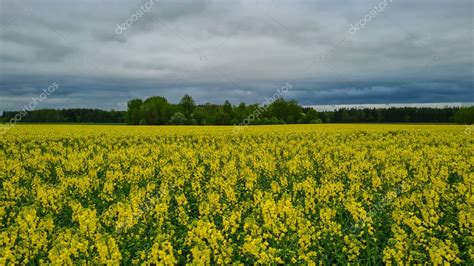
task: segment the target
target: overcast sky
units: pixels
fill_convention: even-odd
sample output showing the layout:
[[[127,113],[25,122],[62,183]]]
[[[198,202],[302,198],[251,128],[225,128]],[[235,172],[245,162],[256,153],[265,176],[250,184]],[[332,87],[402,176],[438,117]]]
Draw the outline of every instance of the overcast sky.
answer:
[[[39,108],[90,107],[108,109],[125,109],[128,99],[162,95],[176,103],[184,93],[192,95],[198,103],[222,103],[226,98],[236,104],[240,102],[259,103],[272,96],[278,88],[288,83],[293,86],[284,97],[295,99],[305,105],[474,102],[474,69],[473,0],[387,0],[383,1],[341,0],[284,1],[276,0],[225,1],[197,0],[150,0],[146,1],[118,0],[102,1],[94,0],[66,1],[0,0],[0,110],[19,110],[55,81],[60,87],[44,101]],[[355,23],[365,23],[365,27],[354,30]]]

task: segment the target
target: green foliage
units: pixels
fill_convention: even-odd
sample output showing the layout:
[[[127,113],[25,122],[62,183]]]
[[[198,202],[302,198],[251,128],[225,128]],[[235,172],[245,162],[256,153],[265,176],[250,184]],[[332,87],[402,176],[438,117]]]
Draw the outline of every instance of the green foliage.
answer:
[[[185,115],[180,112],[176,112],[178,113],[174,113],[171,117],[169,121],[169,124],[176,125],[182,125],[186,124],[187,120],[185,116]]]
[[[288,124],[299,123],[303,117],[303,108],[294,100],[287,101],[283,98],[279,98],[269,105],[266,111],[268,117],[275,117],[278,119],[283,121]]]
[[[228,100],[226,100],[223,106],[223,112],[229,114],[231,114],[233,110],[233,106],[231,104]]]
[[[191,117],[194,119],[198,120],[196,121],[201,121],[207,117],[208,117],[208,114],[205,108],[203,107],[196,107],[193,112]]]
[[[16,111],[5,111],[0,117],[0,122],[9,122],[15,120],[15,116],[21,116],[20,122],[31,122],[54,123],[124,123],[127,118],[127,112],[114,110],[108,111],[96,109],[76,108],[71,109],[41,109],[29,111],[28,110]]]
[[[240,103],[237,107],[227,100],[221,105],[208,103],[198,106],[190,95],[184,95],[178,104],[171,104],[164,97],[154,96],[145,100],[139,99],[130,100],[127,105],[128,111],[107,111],[96,109],[65,109],[61,110],[49,109],[44,109],[29,111],[4,111],[0,118],[0,122],[7,123],[14,120],[15,116],[22,114],[21,122],[75,123],[126,123],[130,125],[161,125],[168,124],[231,125],[245,124],[252,125],[290,124],[301,123],[307,124],[320,123],[445,123],[473,124],[474,119],[474,107],[417,108],[411,107],[379,109],[373,108],[358,109],[354,108],[349,109],[344,108],[334,111],[319,112],[313,108],[300,106],[296,101],[279,98],[267,105]],[[181,121],[182,116],[170,118],[177,113],[184,115],[185,123]]]
[[[183,111],[186,118],[189,118],[194,110],[196,106],[194,99],[190,96],[186,94],[186,95],[183,96],[179,104]]]
[[[230,123],[231,118],[231,114],[226,112],[221,111],[219,110],[215,115],[215,124],[220,125],[229,125]]]
[[[144,102],[140,99],[134,99],[128,102],[128,109],[126,119],[127,117],[127,124],[136,125],[138,125],[140,121],[140,109],[143,103]]]
[[[459,124],[473,124],[474,122],[474,106],[469,106],[471,107],[464,107],[458,110],[455,115],[455,122]]]
[[[140,109],[140,117],[145,120],[147,125],[159,125],[166,124],[169,120],[171,116],[171,106],[165,98],[159,96],[155,96],[149,98],[145,100]]]

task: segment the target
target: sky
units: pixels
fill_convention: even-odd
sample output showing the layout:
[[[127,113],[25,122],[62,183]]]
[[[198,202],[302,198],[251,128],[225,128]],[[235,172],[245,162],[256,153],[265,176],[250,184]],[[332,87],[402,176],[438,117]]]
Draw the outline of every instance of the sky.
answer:
[[[327,105],[463,103],[474,103],[474,9],[472,0],[384,0],[380,1],[356,0],[314,0],[310,1],[280,0],[219,1],[203,0],[88,0],[74,1],[52,0],[0,0],[0,110],[19,110],[39,96],[52,84],[57,83],[59,87],[42,100],[37,108],[94,108],[124,110],[129,99],[163,95],[171,102],[177,102],[185,94],[189,94],[200,104],[208,102],[221,103],[227,99],[234,103],[262,103],[285,85],[284,98],[297,100],[304,105]]]

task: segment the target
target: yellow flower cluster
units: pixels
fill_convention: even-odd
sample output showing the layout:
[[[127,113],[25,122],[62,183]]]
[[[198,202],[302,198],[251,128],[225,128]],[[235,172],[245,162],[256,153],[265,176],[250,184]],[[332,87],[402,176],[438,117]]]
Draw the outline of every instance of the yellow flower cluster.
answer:
[[[383,264],[394,265],[417,264],[474,264],[474,197],[472,193],[474,182],[474,148],[472,136],[464,134],[462,126],[440,125],[327,125],[255,126],[233,135],[232,127],[194,126],[161,127],[46,125],[18,125],[0,138],[0,223],[0,264],[109,264],[166,264]]]

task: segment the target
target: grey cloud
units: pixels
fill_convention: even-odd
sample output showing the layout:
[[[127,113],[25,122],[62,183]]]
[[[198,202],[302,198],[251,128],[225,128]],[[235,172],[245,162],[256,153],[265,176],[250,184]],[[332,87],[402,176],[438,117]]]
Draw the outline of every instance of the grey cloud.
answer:
[[[378,2],[321,0],[313,1],[266,0],[231,1],[209,0],[179,1],[163,0],[135,22],[122,34],[115,34],[116,25],[125,22],[145,1],[99,1],[88,0],[69,2],[57,0],[33,1],[0,0],[0,110],[16,109],[55,80],[62,86],[44,103],[44,107],[95,107],[121,109],[128,99],[162,95],[175,102],[185,93],[193,95],[198,102],[220,102],[227,98],[233,102],[261,102],[283,84],[294,82],[294,89],[286,95],[308,105],[317,104],[339,104],[431,102],[472,102],[474,66],[472,1],[421,0],[416,2],[405,0],[394,1],[363,30],[354,35],[349,34],[349,26],[362,18]]]

